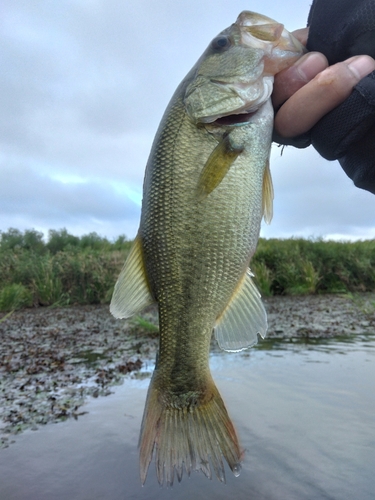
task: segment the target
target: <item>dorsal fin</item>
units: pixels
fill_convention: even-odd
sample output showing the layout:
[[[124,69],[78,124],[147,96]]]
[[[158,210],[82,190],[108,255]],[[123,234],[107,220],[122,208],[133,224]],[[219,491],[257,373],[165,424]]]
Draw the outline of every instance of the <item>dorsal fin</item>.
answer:
[[[263,181],[262,194],[263,213],[264,219],[267,224],[270,224],[273,216],[273,203],[274,195],[272,179],[269,164],[269,160],[268,160],[264,173]]]

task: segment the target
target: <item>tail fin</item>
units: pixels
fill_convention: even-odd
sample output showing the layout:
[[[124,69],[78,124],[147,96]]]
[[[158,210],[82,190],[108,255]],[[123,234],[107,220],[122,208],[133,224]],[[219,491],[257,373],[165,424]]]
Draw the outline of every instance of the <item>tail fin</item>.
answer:
[[[175,469],[179,481],[181,481],[184,467],[189,476],[192,470],[201,471],[211,480],[210,461],[219,480],[225,483],[225,476],[222,458],[223,455],[235,476],[240,475],[242,454],[234,427],[229,417],[223,401],[214,383],[210,384],[211,399],[204,403],[182,407],[178,405],[164,405],[159,391],[155,386],[154,380],[151,380],[143,418],[139,444],[140,448],[140,472],[142,485],[145,481],[154,450],[157,476],[160,485],[173,485]]]

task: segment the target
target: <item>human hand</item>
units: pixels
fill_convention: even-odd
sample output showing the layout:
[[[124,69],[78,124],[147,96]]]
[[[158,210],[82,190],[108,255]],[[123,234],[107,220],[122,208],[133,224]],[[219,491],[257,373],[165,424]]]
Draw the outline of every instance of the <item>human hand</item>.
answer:
[[[275,131],[278,136],[286,138],[296,137],[308,131],[327,113],[347,99],[359,81],[375,69],[375,60],[371,57],[366,55],[354,56],[342,62],[329,66],[327,60],[324,55],[318,52],[311,52],[306,54],[292,66],[276,75],[272,100],[276,112],[275,119]],[[308,33],[308,27],[293,33],[302,43],[306,44]]]

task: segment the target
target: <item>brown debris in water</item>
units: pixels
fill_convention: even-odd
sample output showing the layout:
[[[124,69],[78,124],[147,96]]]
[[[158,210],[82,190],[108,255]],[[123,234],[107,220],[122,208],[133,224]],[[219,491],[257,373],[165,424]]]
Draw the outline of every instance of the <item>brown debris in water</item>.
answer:
[[[88,396],[97,397],[111,394],[111,386],[122,383],[124,376],[138,372],[142,366],[141,357],[152,356],[155,352],[157,341],[149,338],[123,321],[116,320],[109,314],[108,306],[83,306],[58,309],[28,309],[15,312],[0,323],[0,448],[8,446],[12,441],[14,435],[28,428],[36,430],[40,425],[78,417],[86,413],[81,408]]]
[[[145,314],[146,321],[142,322],[117,320],[111,316],[107,306],[75,306],[60,309],[42,308],[21,310],[10,315],[0,314],[0,447],[6,447],[14,440],[14,435],[26,429],[36,429],[41,425],[78,417],[86,413],[82,408],[88,396],[95,397],[111,395],[111,386],[122,383],[125,376],[147,376],[139,372],[145,360],[154,359],[159,341],[154,329],[147,329],[148,320],[156,322],[155,307]],[[304,340],[375,333],[375,294],[360,294],[355,296],[329,295],[270,297],[264,298],[269,323],[268,338],[284,340]],[[214,351],[220,350],[214,340],[212,346]]]

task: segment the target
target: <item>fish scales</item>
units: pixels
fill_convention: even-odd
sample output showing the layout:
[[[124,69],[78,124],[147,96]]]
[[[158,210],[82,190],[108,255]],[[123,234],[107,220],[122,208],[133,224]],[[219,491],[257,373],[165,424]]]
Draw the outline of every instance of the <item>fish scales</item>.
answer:
[[[132,249],[116,284],[110,309],[116,317],[128,317],[154,302],[158,303],[160,340],[156,365],[147,396],[140,437],[140,460],[141,480],[143,484],[154,454],[158,482],[173,485],[175,472],[180,482],[184,471],[200,470],[208,477],[212,476],[211,467],[219,480],[225,481],[223,456],[235,475],[239,474],[243,455],[236,433],[209,369],[209,349],[213,328],[220,347],[231,352],[250,347],[267,333],[266,314],[248,268],[258,240],[262,215],[270,217],[272,202],[272,187],[268,166],[273,124],[271,97],[273,74],[291,64],[303,53],[303,47],[278,23],[264,16],[244,11],[232,26],[217,36],[176,91],[164,115],[155,138],[146,169],[140,227]]]
[[[238,159],[220,186],[208,198],[196,204],[196,190],[201,171],[209,156],[218,143],[217,139],[208,135],[205,129],[196,127],[185,113],[182,101],[179,97],[172,106],[165,123],[162,135],[151,154],[153,166],[145,180],[144,200],[146,200],[142,214],[140,235],[143,245],[147,274],[150,278],[150,287],[159,305],[161,340],[159,359],[166,372],[169,365],[179,365],[180,356],[191,356],[200,367],[208,363],[207,351],[212,329],[217,317],[229,300],[238,281],[245,271],[250,258],[255,249],[261,216],[263,171],[257,165],[263,165],[268,156],[259,159],[253,152],[250,162],[246,155]],[[171,357],[170,346],[174,346],[176,353]],[[241,126],[237,135],[247,134]],[[186,383],[189,384],[190,373],[185,373]],[[266,124],[267,136],[271,128]],[[182,113],[184,120],[178,120]],[[255,127],[250,123],[247,128]],[[178,129],[176,136],[176,120]]]
[[[163,134],[151,154],[153,164],[145,181],[144,197],[145,201],[139,234],[142,240],[147,274],[161,313],[169,314],[165,329],[161,326],[161,332],[175,329],[174,320],[185,322],[187,328],[199,318],[203,325],[207,323],[211,326],[233,293],[233,288],[245,271],[251,255],[255,249],[262,212],[262,196],[260,188],[263,175],[262,168],[269,155],[262,147],[258,156],[253,153],[250,159],[245,155],[236,161],[231,171],[215,192],[200,203],[196,204],[196,192],[201,171],[213,149],[217,146],[218,140],[212,136],[207,142],[207,132],[193,125],[184,113],[184,123],[179,123],[177,137],[174,122],[184,109],[179,98],[172,108],[164,126]],[[187,337],[192,344],[202,336],[194,330]],[[262,140],[270,141],[270,126],[266,123],[266,135]],[[241,126],[241,135],[246,134]],[[255,127],[251,123],[248,128]]]

